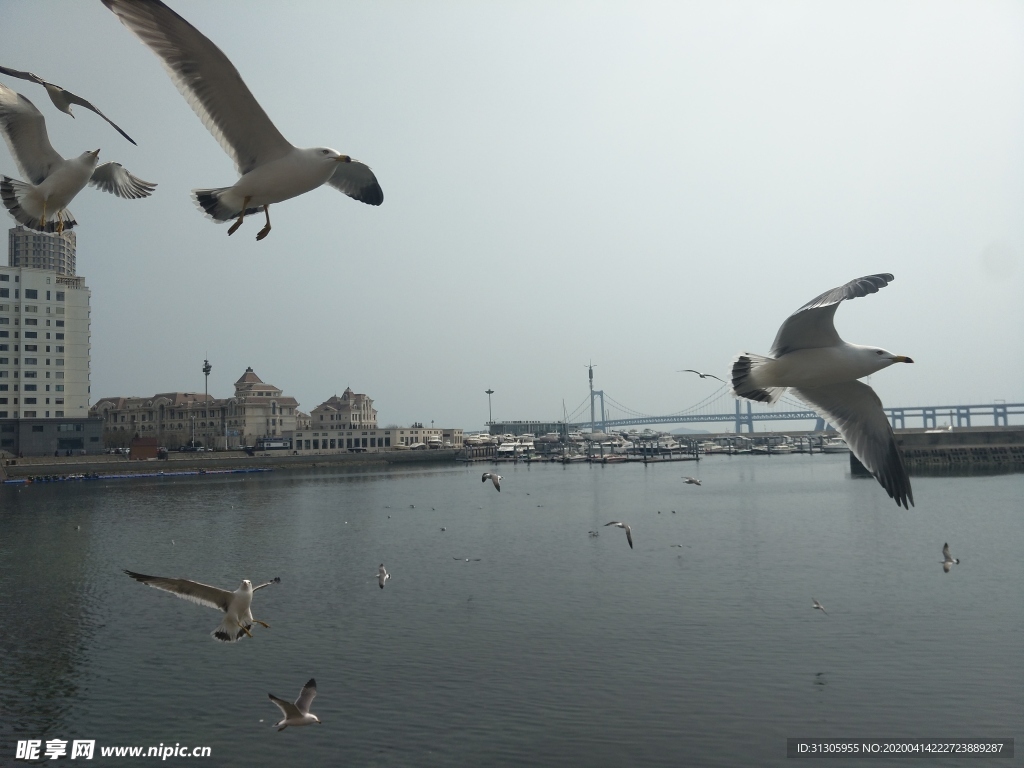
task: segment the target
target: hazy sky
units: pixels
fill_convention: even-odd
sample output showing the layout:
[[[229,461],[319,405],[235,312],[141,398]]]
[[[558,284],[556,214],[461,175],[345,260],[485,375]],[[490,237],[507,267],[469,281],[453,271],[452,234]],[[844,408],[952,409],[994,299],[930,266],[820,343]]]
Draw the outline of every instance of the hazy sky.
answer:
[[[238,179],[232,163],[179,95],[156,58],[99,2],[0,2],[0,64],[35,72],[91,100],[137,140],[134,148],[87,110],[74,121],[56,111],[38,85],[2,78],[43,110],[54,147],[67,157],[93,148],[159,187],[151,199],[129,202],[88,187],[71,206],[78,221],[78,270],[92,290],[92,398],[202,389],[203,356],[211,360],[210,394],[227,396],[246,365],[299,400],[305,412],[347,386],[373,397],[382,423],[424,422],[478,429],[487,418],[486,388],[493,387],[494,418],[558,418],[586,397],[586,362],[594,359],[596,386],[639,412],[674,413],[708,395],[714,386],[675,370],[692,366],[726,376],[732,356],[745,349],[767,354],[778,326],[792,311],[821,292],[860,275],[892,271],[897,279],[881,293],[840,307],[836,326],[848,341],[884,346],[917,362],[878,373],[870,380],[886,406],[1024,401],[1024,9],[1020,2],[534,2],[222,2],[171,0],[170,5],[223,49],[282,133],[297,146],[331,146],[371,165],[385,192],[381,208],[362,205],[327,187],[272,207],[272,235],[257,244],[258,216],[232,236],[196,211],[191,188],[229,186]],[[0,173],[20,177],[7,149],[0,147]]]

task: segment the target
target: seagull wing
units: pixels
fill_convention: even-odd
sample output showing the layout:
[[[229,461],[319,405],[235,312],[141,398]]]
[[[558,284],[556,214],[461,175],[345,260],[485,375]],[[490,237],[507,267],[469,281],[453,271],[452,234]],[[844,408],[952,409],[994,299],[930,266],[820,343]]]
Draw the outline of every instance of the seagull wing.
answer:
[[[144,43],[160,57],[173,82],[203,123],[233,160],[239,173],[243,175],[258,166],[287,154],[294,148],[277,129],[245,84],[238,72],[221,50],[183,18],[158,0],[103,0],[104,4]]]
[[[90,179],[89,183],[105,192],[109,192],[119,197],[130,199],[136,199],[150,196],[157,185],[137,178],[126,170],[117,162],[108,162],[96,167]]]
[[[627,540],[631,549],[633,548],[633,542],[631,534],[631,528],[628,526],[624,526],[626,531]]]
[[[290,702],[278,698],[273,695],[268,693],[268,696],[272,702],[279,707],[285,719],[294,718],[300,718],[302,714],[296,705]]]
[[[123,130],[109,118],[90,102],[63,88],[47,83],[48,88],[57,88],[66,102],[70,105],[79,105],[95,113],[103,119],[126,139],[134,145],[137,143]],[[50,99],[53,100],[52,94]]]
[[[914,503],[910,481],[890,425],[877,395],[869,386],[858,380],[823,386],[792,390],[796,395],[837,428],[855,455],[896,502],[908,509]]]
[[[623,528],[625,527],[623,523],[616,521],[611,521],[613,522],[606,523],[604,527],[613,526],[621,527]]]
[[[281,580],[280,577],[276,577],[268,582],[259,585],[254,587],[252,592],[254,592],[265,587],[280,583]]]
[[[791,315],[780,328],[773,344],[770,355],[777,358],[794,350],[825,347],[839,344],[841,340],[833,324],[834,315],[842,300],[858,298],[874,293],[895,279],[892,274],[876,274],[855,279],[842,286],[827,291],[806,304]]]
[[[366,164],[353,160],[349,162],[339,162],[336,169],[328,181],[329,184],[355,200],[375,206],[381,205],[383,201],[383,192],[372,170]]]
[[[43,182],[55,167],[63,163],[64,159],[52,147],[47,136],[44,117],[28,99],[0,84],[0,130],[24,178],[37,185]]]
[[[311,678],[304,686],[299,696],[295,702],[295,706],[302,715],[308,714],[311,704],[317,693],[315,679]]]
[[[0,66],[0,74],[1,74],[29,81],[45,86],[49,84],[46,81],[33,73]]]
[[[202,605],[220,610],[226,613],[234,596],[233,592],[189,580],[150,576],[125,570],[124,572],[132,578],[151,587],[172,593],[179,597]]]

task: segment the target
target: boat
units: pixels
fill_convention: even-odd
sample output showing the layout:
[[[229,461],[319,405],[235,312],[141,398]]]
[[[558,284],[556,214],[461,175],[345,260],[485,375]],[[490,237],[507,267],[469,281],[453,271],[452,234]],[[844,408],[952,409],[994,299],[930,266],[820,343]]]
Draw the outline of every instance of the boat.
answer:
[[[843,438],[836,437],[826,440],[822,443],[821,450],[824,453],[846,453],[850,452],[850,448]]]

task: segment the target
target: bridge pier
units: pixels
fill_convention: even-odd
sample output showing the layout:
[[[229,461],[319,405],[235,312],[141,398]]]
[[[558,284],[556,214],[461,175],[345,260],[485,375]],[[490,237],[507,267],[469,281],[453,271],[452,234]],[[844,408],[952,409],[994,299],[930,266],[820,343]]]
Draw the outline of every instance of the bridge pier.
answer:
[[[904,409],[900,408],[894,408],[889,410],[889,414],[891,425],[893,429],[905,429],[905,418],[906,418]]]
[[[1007,407],[1004,403],[1003,405],[997,405],[993,406],[993,421],[995,426],[1009,426]]]
[[[971,427],[971,411],[970,407],[956,406],[956,413],[957,427],[959,428],[964,426]]]
[[[922,409],[922,415],[923,427],[926,429],[933,429],[937,428],[937,416],[935,408],[926,408],[928,407]]]
[[[741,433],[741,426],[746,425],[749,433],[753,433],[754,429],[751,403],[748,399],[746,402],[746,414],[742,414],[741,409],[741,402],[738,398],[735,403],[736,416],[735,421],[735,431],[737,434]]]

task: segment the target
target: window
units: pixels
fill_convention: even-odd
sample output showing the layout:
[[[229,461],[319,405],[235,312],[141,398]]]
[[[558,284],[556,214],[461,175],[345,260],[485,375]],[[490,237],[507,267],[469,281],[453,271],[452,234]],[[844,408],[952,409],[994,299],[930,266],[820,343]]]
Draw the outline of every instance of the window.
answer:
[[[56,411],[55,412],[55,416],[58,417],[63,417],[64,415],[64,411],[60,410]],[[94,442],[98,441],[98,437],[93,437],[90,439]]]
[[[37,365],[37,358],[31,357],[25,357],[24,360],[24,365]]]
[[[29,352],[36,352],[37,350],[37,345],[25,345],[24,350],[24,351]]]
[[[64,359],[60,358],[56,358],[58,359],[55,359],[55,365],[59,366],[63,366],[64,364]]]
[[[57,345],[55,351],[58,353],[64,353],[65,349],[63,345]]]
[[[37,385],[35,384],[27,384],[23,387],[25,391],[37,391]]]
[[[65,292],[61,291],[57,291],[56,294],[56,301],[61,302],[65,301]]]
[[[65,401],[63,397],[58,397],[56,398],[55,399],[55,404],[59,405],[63,405]]]
[[[33,398],[29,398],[28,397],[24,398],[24,403],[27,404],[35,405],[37,402],[37,398],[31,397]]]
[[[37,378],[37,372],[35,371],[24,371],[23,374],[23,378]]]
[[[27,338],[34,338],[32,339],[38,338],[38,336],[37,332],[33,331],[26,331],[24,335],[26,339]]]
[[[27,313],[38,313],[38,305],[29,305],[25,304],[27,305],[23,305],[23,311]]]
[[[0,288],[0,298],[9,298],[10,296],[10,289],[8,288]]]
[[[64,385],[55,385],[55,391],[63,392],[64,390]]]
[[[26,299],[38,299],[38,291],[35,289],[24,289],[24,295]]]
[[[23,416],[26,418],[34,418],[37,416],[37,412],[33,410],[34,411],[23,411]],[[33,431],[35,431],[34,428]]]
[[[59,327],[64,327],[65,323],[65,321],[61,320],[57,320],[56,322],[56,326]]]
[[[54,337],[58,340],[64,340],[64,334],[62,333],[56,333]]]
[[[9,364],[9,358],[4,357],[0,357],[0,365]]]

